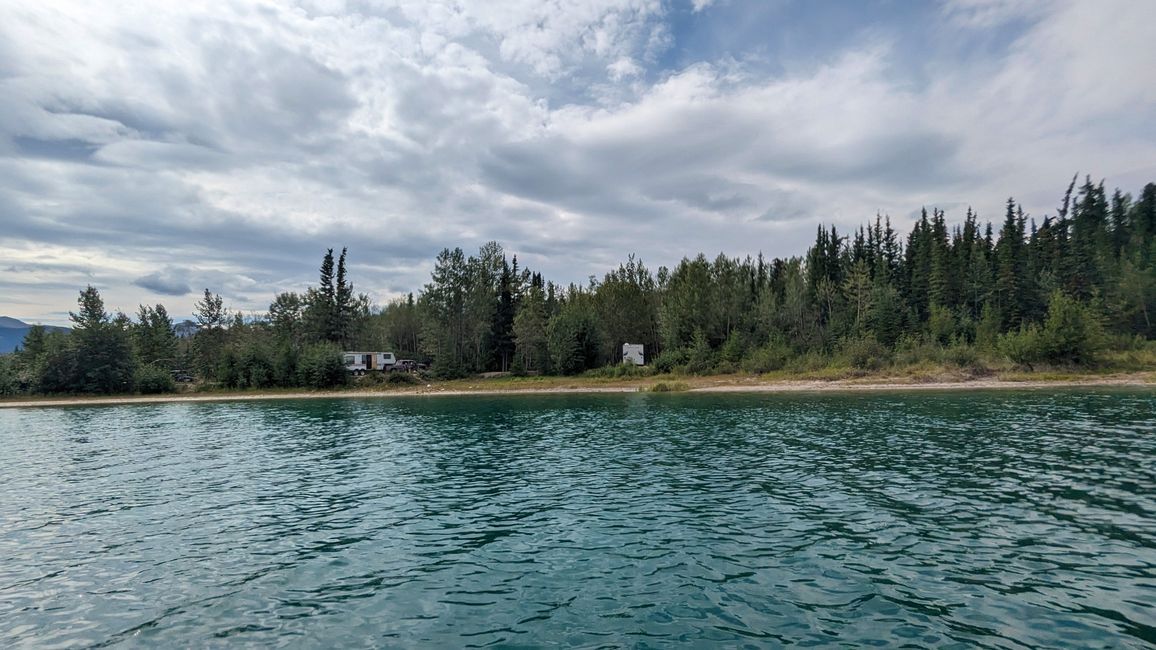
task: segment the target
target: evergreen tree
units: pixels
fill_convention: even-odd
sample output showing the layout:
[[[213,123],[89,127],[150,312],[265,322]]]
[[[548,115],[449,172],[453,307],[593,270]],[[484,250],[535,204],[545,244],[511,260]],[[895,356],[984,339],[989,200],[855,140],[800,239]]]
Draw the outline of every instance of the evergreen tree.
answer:
[[[906,289],[908,304],[919,320],[925,320],[929,311],[931,282],[933,234],[926,210],[923,209],[919,220],[909,235],[905,251]]]
[[[515,276],[516,272],[516,257],[513,268],[503,260],[499,284],[498,302],[491,327],[492,337],[491,345],[494,351],[498,370],[504,372],[509,370],[515,349],[514,321],[516,314],[515,296],[517,292]]]
[[[337,291],[334,278],[335,266],[333,249],[329,248],[326,252],[319,270],[319,283],[317,287],[308,288],[304,297],[305,307],[304,313],[305,329],[309,340],[315,342],[334,341],[334,337],[340,337],[340,324],[337,312]]]
[[[1131,239],[1132,229],[1130,221],[1131,211],[1131,197],[1118,189],[1113,193],[1111,205],[1111,223],[1112,257],[1118,258]]]
[[[947,308],[952,307],[955,301],[951,281],[954,276],[951,254],[948,244],[947,232],[944,213],[936,208],[933,212],[933,218],[931,224],[929,244],[928,298],[929,304]]]
[[[1107,205],[1102,184],[1098,186],[1092,183],[1090,177],[1086,177],[1085,183],[1081,188],[1074,206],[1074,215],[1071,226],[1072,267],[1069,288],[1073,295],[1086,300],[1103,289],[1103,271],[1104,255],[1108,248],[1108,235],[1107,231],[1108,215]]]
[[[1134,204],[1133,213],[1129,219],[1133,232],[1132,239],[1134,247],[1145,253],[1152,248],[1152,244],[1156,239],[1156,183],[1148,183],[1143,189],[1140,200]]]
[[[167,371],[177,367],[177,339],[173,329],[173,323],[164,305],[158,304],[152,307],[140,305],[138,311],[138,321],[132,328],[134,345],[138,362],[143,365],[155,364]]]
[[[330,330],[327,339],[344,347],[348,347],[357,316],[354,296],[353,285],[347,281],[346,264],[347,248],[343,247],[337,264],[336,281],[333,292],[333,297],[332,313],[330,319]]]
[[[452,250],[447,248],[438,253],[431,279],[418,302],[425,315],[425,325],[421,337],[423,351],[435,359],[435,367],[442,376],[458,376],[464,372],[464,354],[466,347],[466,317],[465,310],[469,278],[469,272],[463,251],[459,247]]]
[[[201,300],[195,304],[195,314],[198,330],[193,340],[196,371],[204,378],[215,378],[224,353],[225,335],[224,329],[228,318],[228,311],[224,308],[222,298],[206,288]]]
[[[469,346],[465,351],[468,370],[481,372],[492,368],[495,355],[493,328],[495,315],[498,308],[501,273],[505,262],[504,250],[497,242],[491,241],[480,247],[478,256],[469,258],[467,265],[467,289],[465,307],[465,323]]]
[[[122,318],[115,322],[104,309],[104,303],[97,289],[90,285],[81,291],[78,299],[79,311],[70,313],[70,319],[74,325],[73,334],[75,342],[75,379],[71,383],[72,392],[99,393],[130,392],[133,387],[132,381],[135,367],[129,335]]]
[[[551,367],[548,346],[548,317],[545,293],[540,275],[536,275],[532,280],[529,288],[522,301],[514,322],[514,327],[517,355],[523,370],[549,372]]]
[[[1026,272],[1026,262],[1023,223],[1017,216],[1017,211],[1014,199],[1009,198],[1007,204],[1007,212],[996,249],[996,298],[1004,329],[1014,329],[1019,327],[1024,317],[1024,287]]]
[[[276,295],[268,310],[267,320],[274,334],[289,347],[298,347],[301,343],[301,339],[303,332],[303,318],[305,303],[301,296],[294,292],[284,292]]]
[[[871,280],[867,258],[856,261],[846,279],[843,287],[848,304],[852,307],[854,318],[854,329],[858,332],[862,331],[871,308],[875,291]]]
[[[1031,221],[1011,198],[998,233],[969,208],[959,224],[952,226],[943,210],[922,211],[903,244],[883,214],[843,238],[834,227],[818,227],[814,243],[802,257],[767,259],[696,255],[653,274],[633,256],[597,280],[565,290],[507,259],[500,245],[491,241],[469,258],[459,249],[441,251],[424,291],[397,299],[372,316],[366,294],[356,294],[348,276],[346,248],[336,257],[327,249],[316,288],[276,295],[265,318],[246,319],[225,310],[221,297],[206,290],[196,306],[197,331],[190,346],[199,375],[227,386],[331,385],[344,379],[339,345],[398,351],[400,356],[431,360],[438,375],[449,377],[489,369],[573,373],[619,361],[622,343],[644,343],[650,360],[661,352],[662,367],[707,372],[743,367],[758,372],[790,366],[811,370],[834,360],[873,367],[892,353],[903,363],[959,358],[961,366],[1000,352],[1016,363],[1089,363],[1106,344],[1134,346],[1135,337],[1156,337],[1156,184],[1147,184],[1135,200],[1118,189],[1110,195],[1087,175],[1081,186],[1074,177],[1054,215]],[[106,392],[146,389],[147,369],[164,380],[180,352],[165,306],[140,306],[135,324],[122,313],[109,315],[95,287],[81,291],[72,334],[32,328],[18,353],[0,362],[0,392]]]

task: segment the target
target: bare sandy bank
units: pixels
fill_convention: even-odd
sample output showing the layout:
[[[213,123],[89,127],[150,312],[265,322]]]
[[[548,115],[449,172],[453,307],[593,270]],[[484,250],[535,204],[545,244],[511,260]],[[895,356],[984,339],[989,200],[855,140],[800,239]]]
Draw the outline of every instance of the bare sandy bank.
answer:
[[[0,408],[17,408],[240,401],[318,399],[360,399],[406,397],[439,397],[481,395],[539,395],[562,394],[629,393],[649,391],[658,380],[635,380],[606,384],[584,384],[580,378],[574,382],[540,386],[514,386],[500,382],[487,386],[487,380],[435,384],[403,389],[351,389],[330,391],[254,392],[175,394],[148,396],[91,396],[60,398],[27,398],[0,400]],[[819,380],[762,380],[756,377],[705,377],[666,381],[683,384],[675,390],[694,393],[778,393],[910,391],[1034,390],[1057,388],[1082,388],[1127,387],[1156,389],[1156,373],[1135,374],[1071,379],[1005,380],[988,378],[957,381],[918,382],[879,378],[823,381]]]

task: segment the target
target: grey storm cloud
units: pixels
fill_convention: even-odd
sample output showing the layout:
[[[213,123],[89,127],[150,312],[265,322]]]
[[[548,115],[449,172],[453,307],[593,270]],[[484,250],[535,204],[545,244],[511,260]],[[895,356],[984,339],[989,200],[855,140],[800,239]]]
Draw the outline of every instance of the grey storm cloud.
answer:
[[[158,294],[170,296],[183,296],[192,292],[187,280],[187,273],[178,269],[170,268],[140,277],[134,280],[132,284]]]
[[[99,145],[80,139],[46,140],[32,137],[16,136],[11,141],[15,148],[15,153],[30,158],[41,158],[82,161],[91,159],[94,153],[99,149]]]
[[[422,286],[441,247],[475,248],[496,238],[525,265],[565,283],[603,272],[634,252],[654,267],[700,252],[800,254],[820,221],[852,227],[880,212],[903,216],[923,205],[970,205],[995,214],[1008,194],[1025,195],[1031,211],[1047,210],[1077,167],[1130,189],[1156,175],[1156,83],[1150,65],[1156,46],[1143,27],[1156,19],[1156,4],[1120,2],[1095,10],[1080,2],[1010,3],[993,0],[945,0],[937,23],[920,26],[964,45],[985,43],[990,29],[1003,29],[1005,48],[977,48],[965,59],[935,48],[915,62],[869,25],[846,46],[809,52],[805,61],[761,62],[764,43],[734,43],[734,57],[704,59],[673,28],[669,3],[644,0],[578,0],[559,4],[455,2],[452,12],[433,2],[332,3],[297,0],[216,3],[212,12],[184,2],[110,8],[89,2],[14,0],[0,4],[0,260],[11,269],[0,282],[15,317],[48,319],[70,307],[83,284],[98,284],[110,305],[135,305],[153,294],[171,298],[170,313],[188,313],[204,285],[244,310],[263,311],[276,293],[313,284],[325,248],[349,246],[352,281],[380,302]],[[711,4],[705,2],[695,18],[710,26]]]

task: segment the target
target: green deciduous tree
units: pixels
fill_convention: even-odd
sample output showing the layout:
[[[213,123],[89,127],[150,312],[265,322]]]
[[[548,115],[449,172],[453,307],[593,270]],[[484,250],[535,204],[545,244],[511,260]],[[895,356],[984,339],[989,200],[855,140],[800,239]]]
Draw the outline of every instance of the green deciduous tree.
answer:
[[[551,366],[548,345],[548,329],[549,317],[541,276],[537,274],[532,281],[522,301],[514,322],[514,329],[517,355],[523,370],[548,372]]]
[[[592,299],[590,295],[573,286],[560,312],[552,318],[548,326],[548,338],[554,371],[567,375],[574,374],[599,366],[600,331],[592,306]]]

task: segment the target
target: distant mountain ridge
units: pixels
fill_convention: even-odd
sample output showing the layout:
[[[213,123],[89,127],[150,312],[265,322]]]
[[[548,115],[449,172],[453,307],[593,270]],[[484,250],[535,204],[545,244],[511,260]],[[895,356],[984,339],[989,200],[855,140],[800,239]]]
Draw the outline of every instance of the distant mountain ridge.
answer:
[[[33,326],[17,319],[0,315],[0,354],[9,353],[22,346],[26,334]],[[68,327],[50,326],[44,326],[47,331],[69,331]]]

